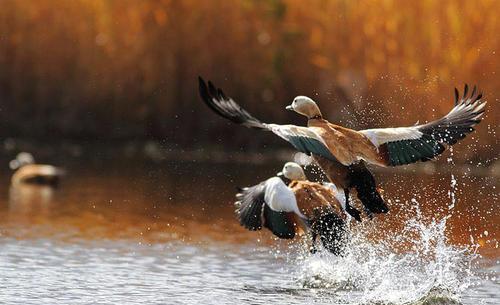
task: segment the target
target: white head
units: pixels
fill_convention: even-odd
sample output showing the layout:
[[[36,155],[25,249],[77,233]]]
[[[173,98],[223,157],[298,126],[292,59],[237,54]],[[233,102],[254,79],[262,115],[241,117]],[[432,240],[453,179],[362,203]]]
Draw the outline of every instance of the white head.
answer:
[[[299,164],[292,162],[287,162],[284,166],[282,170],[282,172],[278,173],[278,175],[282,174],[285,178],[292,180],[306,180],[307,178],[302,168]]]
[[[295,97],[291,105],[287,106],[286,109],[294,111],[305,116],[309,119],[317,117],[321,118],[322,116],[321,112],[319,108],[315,102],[310,98],[305,96],[299,96]]]
[[[33,155],[29,153],[25,152],[22,152],[17,155],[17,158],[11,161],[10,160],[9,167],[14,170],[19,168],[25,165],[29,164],[33,164],[35,161]]]

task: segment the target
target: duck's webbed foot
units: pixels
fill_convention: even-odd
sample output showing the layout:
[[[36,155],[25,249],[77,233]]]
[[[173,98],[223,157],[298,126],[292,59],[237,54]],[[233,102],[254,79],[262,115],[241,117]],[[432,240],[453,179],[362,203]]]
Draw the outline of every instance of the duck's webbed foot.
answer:
[[[349,191],[346,187],[344,190],[346,201],[346,211],[350,216],[354,218],[359,222],[361,222],[361,212],[352,206],[350,205],[349,198]]]

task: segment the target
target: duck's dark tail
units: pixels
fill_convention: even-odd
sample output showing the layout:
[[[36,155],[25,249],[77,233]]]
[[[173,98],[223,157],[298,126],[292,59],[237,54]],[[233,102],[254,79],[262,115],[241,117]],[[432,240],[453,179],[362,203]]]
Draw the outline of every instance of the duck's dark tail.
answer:
[[[379,192],[374,178],[372,174],[363,161],[358,163],[354,164],[349,167],[349,175],[350,185],[356,189],[358,197],[363,204],[366,210],[369,212],[377,214],[382,213],[387,213],[389,209]]]
[[[324,247],[330,252],[336,255],[341,255],[346,243],[347,239],[347,233],[346,224],[344,220],[334,213],[329,213],[321,216],[313,222],[311,228],[315,234],[319,237]]]

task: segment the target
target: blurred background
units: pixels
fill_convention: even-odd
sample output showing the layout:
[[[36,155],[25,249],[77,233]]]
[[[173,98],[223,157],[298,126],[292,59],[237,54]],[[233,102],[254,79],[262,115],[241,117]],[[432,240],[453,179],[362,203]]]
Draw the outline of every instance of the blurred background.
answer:
[[[499,144],[495,134],[498,117],[496,92],[500,89],[497,73],[500,69],[498,50],[500,43],[498,14],[500,3],[494,0],[468,1],[455,0],[410,2],[403,5],[397,1],[296,1],[292,0],[248,1],[112,1],[83,0],[67,1],[48,0],[32,1],[3,1],[0,17],[0,137],[41,141],[105,142],[159,140],[165,148],[190,150],[216,148],[260,150],[264,147],[287,147],[285,143],[270,137],[256,137],[249,141],[251,133],[228,124],[211,113],[200,101],[197,91],[197,75],[211,80],[264,121],[304,123],[301,118],[283,110],[295,95],[307,95],[316,98],[328,119],[356,128],[409,125],[433,119],[446,113],[452,105],[453,87],[463,88],[464,83],[478,84],[489,102],[486,120],[465,143],[481,142],[472,149],[461,148],[456,157],[457,162],[473,161],[488,165],[496,159]]]

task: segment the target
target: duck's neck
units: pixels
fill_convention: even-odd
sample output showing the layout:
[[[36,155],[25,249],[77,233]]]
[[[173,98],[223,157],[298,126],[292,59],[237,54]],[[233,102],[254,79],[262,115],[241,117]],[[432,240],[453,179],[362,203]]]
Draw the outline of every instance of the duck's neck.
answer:
[[[292,181],[292,180],[287,178],[284,176],[280,176],[281,180],[283,181],[285,185],[289,186]]]
[[[314,126],[322,126],[326,121],[321,115],[309,118],[308,119],[307,124],[309,127]]]
[[[308,118],[308,120],[322,120],[323,118],[321,114],[318,114],[313,116]]]

